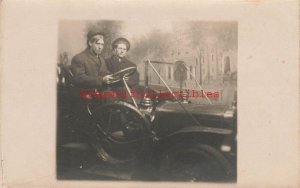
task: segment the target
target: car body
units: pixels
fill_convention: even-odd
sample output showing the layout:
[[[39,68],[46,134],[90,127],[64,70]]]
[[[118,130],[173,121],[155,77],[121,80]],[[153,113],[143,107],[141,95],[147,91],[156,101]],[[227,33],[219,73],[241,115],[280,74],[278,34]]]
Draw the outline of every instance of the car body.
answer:
[[[104,102],[96,99],[80,99],[69,93],[80,93],[72,84],[60,83],[58,87],[58,146],[67,142],[65,137],[62,139],[59,138],[62,132],[74,131],[82,133],[94,150],[101,161],[108,164],[116,165],[120,165],[134,162],[135,166],[131,179],[135,180],[196,181],[236,181],[237,144],[236,140],[237,128],[237,113],[236,102],[232,105],[210,104],[196,104],[185,101],[175,96],[165,99],[160,99],[155,91],[154,99],[146,96],[136,102],[131,102],[131,100],[116,100],[108,102]],[[143,91],[152,91],[151,87],[146,82]],[[71,76],[67,67],[63,67],[65,74]],[[152,171],[151,176],[145,175],[144,171]],[[65,127],[64,131],[60,130]]]

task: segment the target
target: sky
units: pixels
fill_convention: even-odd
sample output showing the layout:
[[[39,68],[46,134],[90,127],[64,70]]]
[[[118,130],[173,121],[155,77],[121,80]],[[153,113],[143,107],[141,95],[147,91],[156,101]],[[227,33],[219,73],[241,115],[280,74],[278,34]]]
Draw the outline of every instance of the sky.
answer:
[[[122,24],[122,28],[120,29],[120,33],[112,38],[120,37],[124,37],[133,42],[144,40],[142,37],[145,36],[147,37],[150,32],[154,30],[158,30],[162,33],[169,33],[174,34],[174,32],[185,28],[187,22],[178,22],[174,23],[170,20],[166,20],[148,19],[146,20],[135,19],[131,20],[127,20]],[[86,44],[87,22],[84,20],[69,20],[67,21],[61,21],[59,26],[58,51],[59,54],[64,52],[68,52],[70,60],[76,54],[80,52],[86,48]],[[215,35],[210,30],[211,24],[200,21],[198,25],[196,21],[193,26],[199,26],[197,33],[199,30],[199,36],[204,35],[205,39],[206,40],[201,42],[214,43],[216,39],[214,37]],[[97,21],[88,23],[92,25],[100,21],[101,26],[101,20]],[[217,26],[225,25],[223,24],[217,23]],[[222,31],[221,28],[216,31]],[[199,40],[198,37],[196,37],[195,40]],[[135,44],[132,44],[133,49]],[[195,35],[198,36],[198,34]]]
[[[157,20],[147,20],[146,23],[144,23],[140,21],[126,21],[126,22],[123,29],[124,37],[125,35],[127,36],[129,40],[131,40],[135,38],[138,38],[146,34],[150,31],[158,29],[159,30],[162,32],[173,32],[173,30],[171,22],[165,21],[157,22]]]

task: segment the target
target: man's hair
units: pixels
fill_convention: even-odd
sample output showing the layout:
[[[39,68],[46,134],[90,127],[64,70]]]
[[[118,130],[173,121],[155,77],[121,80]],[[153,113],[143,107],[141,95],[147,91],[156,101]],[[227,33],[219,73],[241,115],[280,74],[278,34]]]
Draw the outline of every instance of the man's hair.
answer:
[[[89,45],[89,43],[94,43],[101,39],[104,41],[103,37],[99,38],[100,37],[96,37],[101,35],[96,35],[92,37],[88,42],[88,47]]]
[[[91,32],[90,30],[87,34],[87,46],[91,46],[89,44],[90,42],[93,43],[99,40],[101,38],[95,36],[103,36],[101,37],[103,40],[104,42],[104,33],[91,30]]]

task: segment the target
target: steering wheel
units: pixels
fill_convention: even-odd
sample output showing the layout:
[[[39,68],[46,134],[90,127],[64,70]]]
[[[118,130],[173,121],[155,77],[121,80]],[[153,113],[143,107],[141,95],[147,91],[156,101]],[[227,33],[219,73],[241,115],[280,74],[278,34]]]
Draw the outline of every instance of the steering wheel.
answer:
[[[151,138],[151,126],[149,120],[136,108],[132,105],[125,102],[119,101],[119,102],[108,104],[102,105],[94,109],[92,113],[92,117],[96,135],[98,135],[98,139],[99,143],[108,155],[116,159],[121,160],[126,160],[130,159],[135,156],[146,148],[148,143]]]
[[[110,75],[114,78],[113,79],[110,83],[107,84],[109,85],[115,83],[116,83],[122,80],[123,77],[129,77],[133,75],[137,70],[137,68],[135,67],[128,67],[123,69],[122,69],[115,73],[114,73]]]

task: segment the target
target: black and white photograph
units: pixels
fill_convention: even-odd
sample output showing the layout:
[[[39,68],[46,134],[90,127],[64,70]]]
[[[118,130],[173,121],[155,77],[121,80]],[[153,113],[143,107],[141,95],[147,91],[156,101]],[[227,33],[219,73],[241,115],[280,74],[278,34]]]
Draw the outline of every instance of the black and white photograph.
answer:
[[[138,21],[106,20],[60,20],[59,24],[58,41],[57,80],[57,134],[56,142],[57,166],[56,171],[58,180],[130,180],[134,181],[225,182],[237,182],[237,85],[238,21],[157,21],[145,23]]]
[[[171,0],[83,0],[25,0],[0,0],[0,153],[1,157],[0,187],[9,188],[114,188],[203,187],[213,188],[246,187],[299,187],[300,183],[299,71],[299,47],[300,5],[298,0],[277,1]]]

